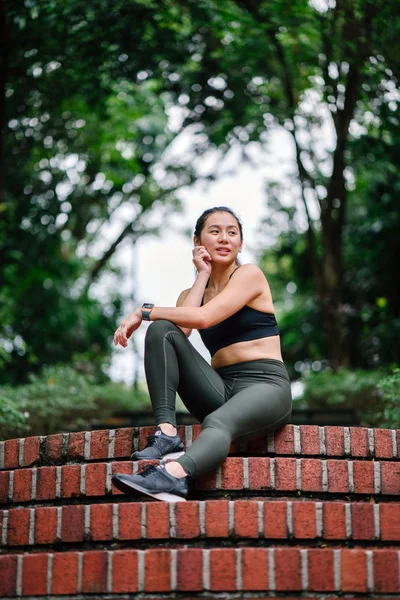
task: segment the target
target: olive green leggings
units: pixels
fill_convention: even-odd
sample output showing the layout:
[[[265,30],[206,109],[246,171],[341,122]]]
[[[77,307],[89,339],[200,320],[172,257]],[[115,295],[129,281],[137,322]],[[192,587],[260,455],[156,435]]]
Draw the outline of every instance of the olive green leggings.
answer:
[[[198,437],[187,449],[185,455],[177,460],[188,474],[193,478],[218,467],[228,455],[231,441],[238,438],[243,441],[263,436],[284,426],[291,417],[292,402],[289,378],[283,362],[273,359],[264,359],[239,363],[214,370],[193,346],[179,327],[167,320],[156,320],[148,327],[145,343],[145,372],[156,423],[168,422],[176,427],[175,401],[177,392],[190,413],[203,425]]]

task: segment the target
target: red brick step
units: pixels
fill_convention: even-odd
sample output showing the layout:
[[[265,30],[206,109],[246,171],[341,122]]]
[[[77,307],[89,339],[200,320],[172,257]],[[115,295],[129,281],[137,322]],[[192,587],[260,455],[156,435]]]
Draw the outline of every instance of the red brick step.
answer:
[[[39,547],[57,543],[68,544],[86,541],[103,542],[138,540],[203,540],[216,538],[235,541],[239,539],[300,540],[322,540],[328,543],[362,541],[391,543],[400,543],[400,504],[382,502],[378,504],[350,502],[318,502],[307,500],[239,500],[231,501],[222,500],[189,501],[185,503],[141,502],[106,503],[87,505],[65,505],[60,507],[13,508],[0,512],[0,539],[2,547],[34,546]]]
[[[95,551],[4,555],[0,556],[0,593],[2,597],[19,596],[73,595],[80,594],[113,594],[147,592],[174,592],[180,593],[208,591],[229,593],[241,591],[373,593],[396,594],[400,592],[399,549],[319,549],[295,548],[178,548],[171,549]]]
[[[264,438],[246,443],[235,441],[231,444],[230,453],[235,454],[281,456],[289,455],[296,456],[316,456],[376,459],[395,459],[400,457],[400,430],[378,429],[371,429],[360,427],[286,425],[283,429]],[[21,468],[36,465],[65,464],[69,462],[128,458],[133,451],[145,446],[147,436],[155,433],[155,426],[146,427],[59,434],[8,440],[0,443],[0,470]],[[187,426],[179,426],[178,430],[186,448],[194,441],[201,431],[201,424]]]
[[[228,457],[219,468],[194,480],[195,491],[228,491],[238,496],[242,492],[276,492],[340,494],[396,496],[400,495],[400,461],[369,461],[301,458],[239,457]],[[21,469],[14,471],[4,471],[0,473],[0,505],[11,501],[15,504],[27,502],[85,497],[108,496],[119,493],[111,482],[112,473],[117,472],[134,473],[144,465],[155,461],[102,462],[77,465],[70,465]]]

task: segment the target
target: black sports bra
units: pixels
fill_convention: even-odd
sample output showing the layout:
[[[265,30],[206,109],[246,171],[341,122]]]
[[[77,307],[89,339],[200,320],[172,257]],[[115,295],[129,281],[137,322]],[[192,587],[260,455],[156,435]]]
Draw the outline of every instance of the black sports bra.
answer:
[[[212,356],[220,349],[235,343],[243,341],[248,341],[272,336],[279,335],[279,330],[274,313],[267,313],[257,310],[245,305],[238,311],[226,319],[208,328],[199,330],[199,333],[205,345]],[[237,269],[234,270],[230,277],[232,276]],[[205,302],[203,297],[201,305]]]

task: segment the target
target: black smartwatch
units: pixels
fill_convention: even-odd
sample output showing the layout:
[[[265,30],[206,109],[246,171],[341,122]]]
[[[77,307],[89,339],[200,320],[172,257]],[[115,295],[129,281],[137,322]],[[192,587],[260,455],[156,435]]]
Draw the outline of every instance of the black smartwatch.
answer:
[[[146,321],[150,321],[150,314],[151,310],[154,306],[154,304],[148,303],[144,303],[141,308],[142,318],[142,319]]]

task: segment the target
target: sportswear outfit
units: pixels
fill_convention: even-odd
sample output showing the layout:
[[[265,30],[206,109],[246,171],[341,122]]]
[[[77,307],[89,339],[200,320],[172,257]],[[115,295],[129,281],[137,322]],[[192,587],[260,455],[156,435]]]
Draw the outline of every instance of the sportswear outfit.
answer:
[[[190,413],[202,424],[202,430],[197,438],[176,461],[181,464],[186,473],[193,479],[218,467],[228,455],[232,440],[247,441],[266,435],[284,426],[291,418],[292,406],[290,382],[284,362],[274,359],[263,359],[242,362],[214,369],[210,365],[193,346],[180,328],[169,320],[156,320],[149,326],[145,341],[145,372],[156,423],[168,422],[176,427],[175,401],[177,392]],[[279,335],[279,329],[274,315],[244,306],[233,315],[213,326],[199,331],[204,343],[212,356],[221,348],[238,342]],[[179,480],[166,472],[164,464],[151,468],[147,478],[156,481],[152,493],[158,485],[164,486],[167,475],[171,480]],[[121,473],[120,478],[135,480],[135,489],[142,491],[140,475],[124,477]],[[180,496],[185,496],[186,492],[178,487],[176,493]],[[126,492],[121,481],[113,482]],[[173,449],[180,450],[179,441]]]

